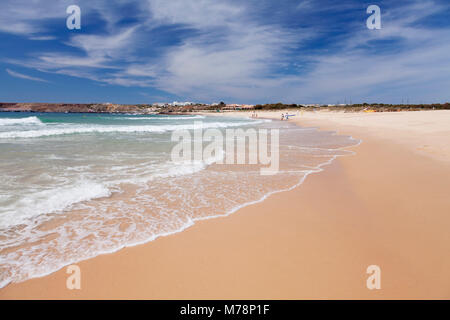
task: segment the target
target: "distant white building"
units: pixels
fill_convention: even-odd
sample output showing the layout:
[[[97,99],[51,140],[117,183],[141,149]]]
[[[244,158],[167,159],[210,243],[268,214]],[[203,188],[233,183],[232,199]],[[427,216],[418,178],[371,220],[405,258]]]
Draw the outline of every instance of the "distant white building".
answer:
[[[164,102],[166,103],[159,103],[161,102],[153,103],[153,106],[161,107],[165,107],[174,106],[174,107],[179,106],[186,106],[193,105],[196,103],[190,102],[181,102],[175,101],[171,103]]]
[[[192,102],[179,102],[175,101],[170,105],[175,106],[187,106],[195,104]]]

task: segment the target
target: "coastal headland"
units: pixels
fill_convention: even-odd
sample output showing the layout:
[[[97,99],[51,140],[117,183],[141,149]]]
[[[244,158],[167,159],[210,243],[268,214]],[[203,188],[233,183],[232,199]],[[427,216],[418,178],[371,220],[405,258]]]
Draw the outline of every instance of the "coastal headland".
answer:
[[[215,112],[246,111],[281,111],[285,109],[290,109],[310,111],[326,110],[331,111],[360,112],[358,111],[375,112],[415,111],[432,110],[450,110],[450,103],[436,104],[405,104],[397,105],[393,104],[365,103],[361,104],[329,105],[287,104],[279,103],[250,105],[228,104],[223,103],[217,104],[191,103],[141,104],[88,103],[9,103],[0,102],[0,112],[39,112],[43,113],[48,112],[75,113],[119,113],[152,114],[160,113],[169,114],[200,112],[204,111]]]

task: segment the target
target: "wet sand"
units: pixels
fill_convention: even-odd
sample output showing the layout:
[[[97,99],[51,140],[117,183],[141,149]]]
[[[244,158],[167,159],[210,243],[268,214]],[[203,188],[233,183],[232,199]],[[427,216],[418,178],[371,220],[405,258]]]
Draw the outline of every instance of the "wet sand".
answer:
[[[325,130],[334,130],[364,140],[360,146],[349,148],[357,153],[352,156],[339,157],[322,172],[310,175],[302,185],[291,191],[272,195],[263,202],[243,208],[231,216],[198,222],[192,227],[180,233],[159,239],[147,244],[124,249],[116,253],[97,257],[77,264],[81,268],[82,290],[67,290],[66,285],[67,274],[65,268],[48,276],[10,285],[0,290],[0,299],[31,298],[81,299],[107,298],[142,299],[295,299],[360,298],[367,299],[414,298],[437,299],[450,298],[450,199],[450,160],[446,152],[450,135],[449,112],[445,111],[427,112],[381,114],[306,114],[294,120],[305,126],[317,126]],[[377,264],[381,269],[381,290],[367,290],[366,285],[366,267]],[[278,118],[281,112],[258,115]]]

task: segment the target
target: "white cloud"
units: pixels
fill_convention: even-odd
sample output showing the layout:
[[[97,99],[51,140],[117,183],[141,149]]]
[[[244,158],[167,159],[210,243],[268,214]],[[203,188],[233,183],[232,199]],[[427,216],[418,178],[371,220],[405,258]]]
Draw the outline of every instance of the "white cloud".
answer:
[[[228,1],[195,0],[173,0],[169,1],[163,0],[148,0],[149,9],[153,20],[161,23],[182,24],[187,24],[199,28],[205,27],[220,26],[222,27],[228,24],[240,24],[235,18],[245,18],[245,8],[241,5],[239,6]]]
[[[30,40],[41,41],[47,41],[56,40],[57,38],[53,36],[33,36],[29,37]]]
[[[341,46],[341,50],[333,53],[311,57],[315,62],[315,67],[307,76],[307,81],[295,81],[292,90],[285,96],[290,100],[307,99],[311,101],[334,102],[338,100],[342,102],[345,97],[353,97],[353,101],[362,101],[371,99],[375,101],[400,102],[402,98],[410,97],[413,102],[428,101],[445,101],[450,99],[448,88],[449,87],[450,61],[447,56],[450,49],[450,29],[428,29],[417,23],[423,19],[444,9],[433,1],[420,1],[385,12],[382,16],[383,29],[375,31],[364,29],[353,34]],[[383,40],[391,40],[402,41],[394,50],[386,50]],[[366,46],[372,47],[370,51]]]
[[[6,69],[6,72],[13,77],[34,81],[43,82],[47,82],[49,81],[40,78],[34,77],[17,72],[14,71],[9,69]]]
[[[61,1],[51,1],[35,0],[31,1],[27,0],[2,0],[2,6],[0,12],[0,31],[10,33],[21,35],[30,36],[47,31],[44,24],[45,20],[58,18],[65,19],[65,3],[69,3],[67,0]]]
[[[290,48],[310,36],[310,32],[291,31],[283,28],[278,25],[266,25],[252,18],[249,10],[242,3],[238,5],[232,2],[200,1],[189,0],[163,1],[149,1],[152,14],[161,23],[168,22],[184,25],[188,27],[199,31],[195,37],[187,38],[180,44],[168,51],[158,63],[161,72],[155,79],[155,84],[158,88],[175,94],[197,99],[210,100],[222,96],[236,95],[248,97],[264,82],[273,84],[273,80],[266,79],[275,76],[275,69],[283,63],[288,55]]]
[[[106,57],[113,58],[118,58],[124,56],[127,52],[127,48],[132,48],[133,42],[133,37],[137,27],[131,27],[123,30],[117,30],[113,33],[104,35],[76,35],[72,37],[68,45],[81,49],[90,57],[98,57],[106,60]]]

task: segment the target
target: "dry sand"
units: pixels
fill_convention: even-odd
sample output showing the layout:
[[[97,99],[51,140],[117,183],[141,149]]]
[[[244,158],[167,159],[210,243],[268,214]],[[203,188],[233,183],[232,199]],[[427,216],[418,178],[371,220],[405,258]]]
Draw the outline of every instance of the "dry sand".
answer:
[[[303,185],[291,191],[272,195],[266,201],[242,209],[229,217],[202,221],[181,233],[159,239],[150,243],[78,263],[82,272],[82,289],[70,291],[65,287],[67,275],[64,269],[45,277],[7,286],[0,290],[0,299],[29,298],[83,298],[230,299],[251,298],[255,299],[354,298],[450,298],[450,167],[448,149],[450,137],[450,111],[372,114],[353,114],[309,113],[297,118],[301,125],[318,126],[322,129],[334,130],[365,140],[360,146],[351,148],[357,155],[338,158],[322,172],[309,176]],[[367,290],[366,285],[366,268],[373,264],[381,266],[381,290]],[[279,116],[281,112],[263,114],[267,117]]]
[[[291,117],[289,121],[298,123],[308,126],[317,126],[323,128],[327,127],[342,133],[349,133],[356,132],[370,135],[371,138],[376,138],[392,142],[403,145],[420,154],[432,157],[436,159],[450,163],[450,110],[406,112],[383,112],[367,113],[361,112],[355,113],[333,112],[329,111],[305,112],[300,112],[297,110],[289,110],[289,113],[297,116]],[[258,117],[280,119],[282,113],[286,113],[286,111],[278,111],[276,112],[258,112]],[[251,116],[252,112],[229,112],[212,115],[229,116]]]

